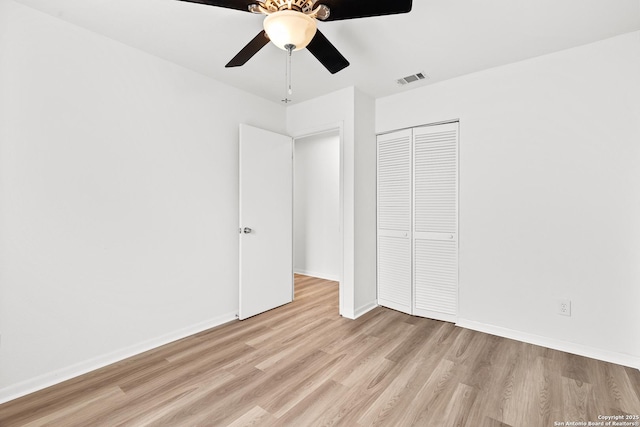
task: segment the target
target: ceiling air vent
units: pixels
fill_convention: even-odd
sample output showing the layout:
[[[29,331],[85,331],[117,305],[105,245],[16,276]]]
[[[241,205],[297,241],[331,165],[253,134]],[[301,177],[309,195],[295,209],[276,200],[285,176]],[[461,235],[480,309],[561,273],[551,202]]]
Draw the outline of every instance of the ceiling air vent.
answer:
[[[397,84],[401,86],[421,80],[423,80],[427,78],[427,76],[423,73],[421,72],[416,74],[407,76],[399,79],[397,80]]]

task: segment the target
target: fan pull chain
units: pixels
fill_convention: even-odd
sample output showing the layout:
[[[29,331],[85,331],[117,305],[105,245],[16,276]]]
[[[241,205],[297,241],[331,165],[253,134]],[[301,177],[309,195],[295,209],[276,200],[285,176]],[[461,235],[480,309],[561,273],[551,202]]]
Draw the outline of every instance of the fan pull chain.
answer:
[[[291,67],[292,63],[291,59],[293,50],[295,46],[291,44],[287,44],[285,47],[287,51],[286,66],[285,75],[286,85],[286,89],[285,98],[281,101],[285,103],[285,104],[292,101],[287,97],[292,95],[292,84]]]

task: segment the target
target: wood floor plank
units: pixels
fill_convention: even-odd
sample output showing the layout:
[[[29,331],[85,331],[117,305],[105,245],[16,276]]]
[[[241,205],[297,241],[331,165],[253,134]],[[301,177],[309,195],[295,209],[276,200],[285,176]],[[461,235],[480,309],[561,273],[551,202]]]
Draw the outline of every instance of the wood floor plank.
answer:
[[[483,418],[479,427],[515,427],[513,426],[512,426],[487,416],[487,417]]]
[[[228,427],[245,427],[260,426],[268,424],[272,424],[276,421],[275,417],[265,410],[258,406],[256,406],[244,414],[239,418],[232,422]]]
[[[513,373],[519,357],[519,343],[513,340],[499,339],[495,354],[487,368],[487,372],[480,377],[477,377],[471,384],[481,391],[472,408],[471,419],[480,420],[485,423],[489,423],[492,420],[503,422],[504,418],[505,408],[511,402],[513,382]],[[486,417],[491,420],[485,420]]]
[[[554,421],[561,420],[563,413],[560,406],[553,403],[558,402],[562,399],[562,393],[561,382],[553,380],[561,376],[561,368],[559,363],[554,359],[542,356],[539,356],[536,360],[535,365],[528,380],[530,384],[534,385],[532,390],[534,401],[532,419],[542,425],[553,425]],[[598,420],[596,416],[593,420]]]
[[[640,371],[460,328],[448,323],[422,318],[379,307],[352,321],[338,315],[338,283],[296,274],[295,302],[242,321],[233,321],[136,356],[0,406],[0,427],[48,426],[77,427],[308,426],[337,425],[351,427],[379,426],[492,427],[547,427],[558,421],[597,421],[597,415],[640,414]]]
[[[207,425],[226,425],[223,421],[231,418],[235,420],[254,405],[242,399],[244,395],[253,392],[253,388],[247,390],[246,385],[259,383],[266,374],[256,368],[255,370],[242,376],[236,377],[211,390],[207,389],[198,389],[182,398],[180,404],[176,404],[175,408],[162,416],[151,421],[134,419],[124,425],[130,426],[141,425],[156,426]]]
[[[111,411],[100,417],[93,418],[95,425],[127,426],[142,425],[172,412],[198,396],[218,388],[231,381],[236,377],[224,371],[217,371],[214,373],[208,374],[205,379],[196,383],[187,381],[179,385],[173,386],[169,384],[163,387],[154,387],[143,393],[127,393],[128,399],[127,404],[111,407]],[[157,383],[164,383],[163,379],[159,378]]]
[[[472,407],[478,394],[478,390],[475,388],[462,383],[457,383],[457,385],[452,396],[443,412],[446,416],[442,425],[445,427],[460,427],[469,425],[473,425],[476,421],[470,421],[469,416]]]
[[[255,365],[257,369],[267,370],[275,366],[281,365],[285,360],[292,358],[295,354],[306,351],[306,349],[314,347],[314,344],[318,344],[318,340],[329,340],[328,333],[333,327],[332,322],[324,322],[314,330],[320,335],[307,334],[296,341],[286,339],[278,342],[279,351]]]
[[[360,375],[358,384],[350,387],[348,391],[337,404],[327,409],[323,418],[325,425],[335,425],[354,426],[359,425],[358,421],[366,410],[380,395],[393,379],[398,367],[396,363],[383,358],[378,360],[377,365],[364,375]]]
[[[518,343],[520,357],[517,360],[513,374],[513,383],[511,399],[503,408],[503,413],[502,422],[516,426],[525,425],[539,420],[539,409],[540,385],[538,380],[542,375],[542,371],[541,366],[535,362],[542,353],[540,347],[525,343]]]
[[[125,393],[118,387],[112,387],[107,389],[101,389],[96,393],[84,398],[76,404],[62,407],[55,411],[45,416],[24,424],[25,427],[67,425],[71,427],[71,423],[67,420],[72,419],[74,425],[87,425],[96,415],[105,410],[105,406],[117,405],[121,402],[126,399]]]
[[[578,381],[572,378],[562,377],[562,385],[564,400],[564,413],[567,420],[580,421],[588,421],[589,416],[588,411],[588,399],[591,392],[591,384],[584,382]]]
[[[465,368],[461,365],[457,364],[445,358],[438,363],[427,380],[415,395],[409,404],[401,413],[399,412],[393,422],[394,425],[427,425],[432,422],[435,425],[445,425],[452,415],[444,410],[454,397],[461,375],[460,370]]]
[[[625,372],[627,376],[636,395],[636,400],[640,403],[640,370],[635,369],[628,367],[624,367]]]
[[[615,408],[627,414],[640,415],[633,411],[636,411],[639,404],[636,391],[633,386],[623,367],[609,363],[604,365],[607,378],[607,382],[610,391],[609,395],[615,400]]]
[[[343,368],[338,371],[332,378],[344,385],[351,387],[370,377],[372,373],[376,371],[385,360],[389,360],[386,356],[404,342],[412,332],[413,326],[405,323],[398,323],[389,328],[388,334],[382,334],[369,346],[363,348],[348,362],[343,363]]]
[[[342,399],[348,388],[332,380],[328,380],[324,382],[308,396],[284,414],[274,425],[283,427],[311,425],[322,425],[326,424],[325,418],[326,409],[333,407]]]
[[[411,343],[407,343],[407,349],[399,352],[393,352],[392,357],[386,357],[403,368],[397,374],[391,383],[369,407],[358,421],[362,425],[391,425],[404,415],[410,406],[415,396],[430,377],[440,362],[444,360],[443,356],[451,345],[438,345],[449,341],[454,341],[456,335],[450,333],[450,326],[445,323],[438,323],[435,330],[430,328],[419,334],[411,334],[414,339],[418,336],[430,337],[424,341],[424,345],[417,347]]]
[[[127,379],[119,384],[124,391],[133,396],[138,395],[135,393],[148,393],[158,388],[164,388],[181,387],[187,382],[197,382],[204,378],[210,373],[214,373],[218,369],[236,358],[252,353],[255,350],[243,343],[236,343],[227,347],[222,347],[214,351],[199,355],[199,357],[184,359],[171,363],[161,371],[156,372],[146,375],[134,382]]]
[[[572,379],[580,383],[592,383],[593,381],[591,377],[594,374],[590,372],[589,365],[589,359],[584,357],[572,354],[568,354],[563,357],[563,363],[561,375],[566,378]]]
[[[279,387],[261,402],[261,406],[277,417],[281,417],[317,390],[340,365],[347,355],[338,353],[337,355],[328,355],[324,358],[316,361],[307,365],[305,370],[298,378],[293,378],[288,387]]]
[[[480,347],[476,349],[477,354],[475,358],[467,360],[469,368],[467,377],[463,379],[463,383],[471,386],[481,391],[486,391],[487,387],[491,384],[491,379],[494,375],[495,366],[497,357],[496,354],[501,341],[501,338],[491,335],[479,333],[476,335],[480,337]]]

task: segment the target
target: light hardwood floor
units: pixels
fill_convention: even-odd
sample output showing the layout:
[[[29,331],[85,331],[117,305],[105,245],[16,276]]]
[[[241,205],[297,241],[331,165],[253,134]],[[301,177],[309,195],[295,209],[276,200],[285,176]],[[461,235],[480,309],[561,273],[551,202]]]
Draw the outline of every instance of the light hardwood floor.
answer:
[[[12,426],[308,426],[333,425],[356,426],[474,426],[545,427],[568,421],[598,421],[598,415],[640,415],[640,371],[459,328],[449,323],[414,317],[380,307],[354,321],[338,317],[337,283],[297,275],[295,302],[247,320],[228,323],[0,406],[0,426]]]

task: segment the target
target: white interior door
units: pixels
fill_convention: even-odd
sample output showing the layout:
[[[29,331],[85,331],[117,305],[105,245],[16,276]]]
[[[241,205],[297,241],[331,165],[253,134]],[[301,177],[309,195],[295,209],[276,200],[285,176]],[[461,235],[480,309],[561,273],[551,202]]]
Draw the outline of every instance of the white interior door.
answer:
[[[239,153],[240,167],[240,257],[239,319],[244,319],[293,301],[293,138],[246,125],[241,124]]]

